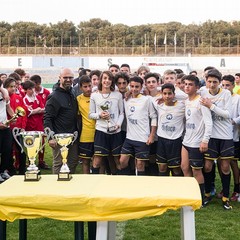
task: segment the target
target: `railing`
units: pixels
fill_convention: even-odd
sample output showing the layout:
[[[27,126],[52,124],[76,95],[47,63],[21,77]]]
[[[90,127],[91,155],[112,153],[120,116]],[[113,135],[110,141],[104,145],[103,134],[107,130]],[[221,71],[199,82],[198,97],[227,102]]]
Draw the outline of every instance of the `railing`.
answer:
[[[155,48],[153,47],[135,46],[127,47],[129,46],[121,47],[76,47],[72,46],[62,47],[32,47],[0,46],[0,55],[70,55],[74,56],[83,55],[142,55],[173,56],[188,56],[190,53],[192,56],[197,55],[240,55],[240,46],[226,47],[201,47],[190,47],[160,46]]]

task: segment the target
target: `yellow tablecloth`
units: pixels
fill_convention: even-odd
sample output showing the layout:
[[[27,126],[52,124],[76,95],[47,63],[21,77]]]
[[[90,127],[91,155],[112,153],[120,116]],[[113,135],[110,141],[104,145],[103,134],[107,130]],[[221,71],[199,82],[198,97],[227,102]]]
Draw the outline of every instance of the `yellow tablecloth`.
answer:
[[[13,221],[17,219],[48,218],[71,221],[114,221],[134,219],[151,216],[162,215],[166,210],[171,209],[175,210],[183,206],[190,206],[195,210],[201,207],[201,197],[198,184],[194,178],[186,177],[159,177],[125,176],[91,175],[73,175],[73,179],[67,182],[61,181],[57,181],[57,175],[43,175],[39,182],[24,182],[23,176],[14,176],[0,185],[0,220],[4,220]]]

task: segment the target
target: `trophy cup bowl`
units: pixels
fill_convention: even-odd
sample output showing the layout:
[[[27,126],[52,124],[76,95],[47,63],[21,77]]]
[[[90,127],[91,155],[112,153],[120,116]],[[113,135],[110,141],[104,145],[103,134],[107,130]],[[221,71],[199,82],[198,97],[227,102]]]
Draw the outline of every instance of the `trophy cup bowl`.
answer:
[[[59,173],[58,174],[58,181],[67,181],[71,180],[72,176],[70,173],[70,170],[67,164],[68,148],[67,146],[74,143],[75,140],[77,139],[78,133],[76,130],[73,134],[69,133],[54,134],[54,136],[53,136],[56,141],[61,147],[60,149],[62,158],[62,165]]]
[[[117,128],[116,124],[111,120],[111,119],[110,117],[107,121],[106,119],[107,123],[107,131],[108,133],[112,133],[116,132]],[[110,107],[108,106],[110,105],[106,104],[99,107],[104,111],[108,112],[110,111],[108,111]]]
[[[20,106],[18,106],[15,110],[15,114],[12,116],[13,117],[7,120],[2,124],[6,124],[4,125],[9,126],[10,123],[16,119],[21,116],[22,117],[26,115],[26,113],[24,109]]]
[[[47,141],[45,141],[45,144],[42,144],[42,140],[43,136],[47,136],[48,140],[49,139],[49,135],[48,137],[44,132],[40,131],[21,131],[21,129],[15,127],[12,131],[14,139],[15,139],[18,144],[21,147],[22,153],[24,148],[26,153],[28,157],[30,163],[28,167],[27,166],[27,171],[25,172],[25,176],[24,180],[27,181],[39,181],[41,177],[40,175],[40,171],[36,165],[35,163],[37,154],[42,150],[45,145]],[[21,144],[16,137],[21,136],[22,140],[22,144]]]

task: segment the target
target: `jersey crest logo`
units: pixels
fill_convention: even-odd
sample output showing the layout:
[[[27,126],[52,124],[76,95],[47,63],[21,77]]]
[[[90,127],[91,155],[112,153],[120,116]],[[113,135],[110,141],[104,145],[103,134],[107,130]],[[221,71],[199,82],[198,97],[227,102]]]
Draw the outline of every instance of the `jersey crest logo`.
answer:
[[[173,116],[172,114],[167,114],[166,117],[167,120],[172,120]]]
[[[189,108],[187,111],[187,115],[190,116],[191,114],[191,110]]]
[[[130,109],[131,112],[134,112],[135,111],[135,107],[133,106],[131,106]]]

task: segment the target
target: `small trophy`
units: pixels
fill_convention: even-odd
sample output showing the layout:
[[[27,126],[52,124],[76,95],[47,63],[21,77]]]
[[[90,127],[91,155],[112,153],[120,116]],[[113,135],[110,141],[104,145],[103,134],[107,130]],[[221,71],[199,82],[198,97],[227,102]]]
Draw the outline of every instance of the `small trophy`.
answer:
[[[10,119],[5,121],[6,122],[3,122],[4,125],[9,126],[11,122],[15,120],[16,119],[21,116],[21,117],[26,115],[26,113],[24,109],[22,107],[18,106],[15,111],[15,114]]]
[[[110,117],[107,121],[106,119],[107,123],[107,132],[109,133],[113,133],[117,130],[117,126],[116,125],[112,120]],[[99,107],[104,111],[108,112],[110,111],[108,111],[110,107],[109,108],[109,104],[105,104]]]
[[[21,148],[21,149],[23,153],[23,147],[24,147],[30,163],[25,174],[25,181],[39,181],[41,177],[40,175],[40,171],[36,165],[35,163],[37,154],[42,150],[48,140],[50,136],[46,135],[44,132],[38,131],[21,131],[21,129],[16,127],[12,129],[13,136],[15,140]],[[47,141],[45,141],[45,144],[42,144],[42,138],[43,136],[47,136]],[[19,136],[23,137],[22,138],[22,144],[19,142],[17,138]]]
[[[78,134],[78,132],[76,131],[72,134],[70,133],[54,134],[53,137],[56,141],[61,147],[60,152],[61,150],[62,161],[63,165],[62,165],[59,173],[58,174],[58,181],[67,181],[71,180],[72,177],[70,173],[70,170],[67,164],[68,148],[66,147],[70,144],[73,144],[77,138]]]

